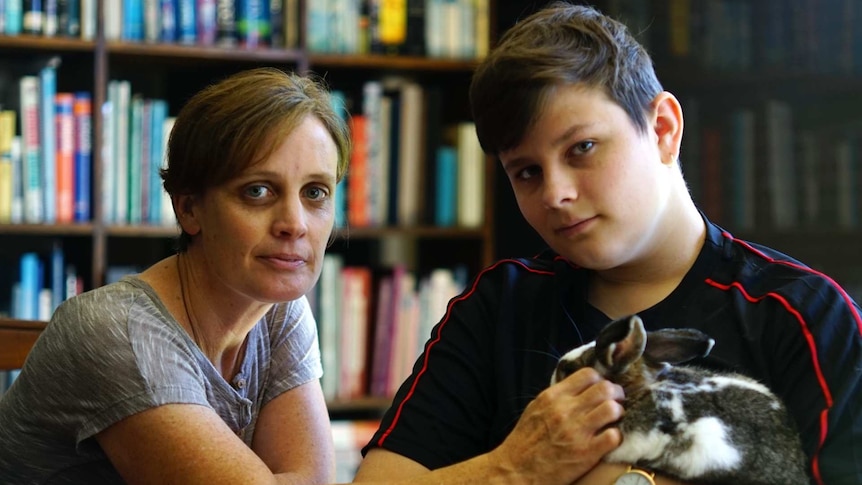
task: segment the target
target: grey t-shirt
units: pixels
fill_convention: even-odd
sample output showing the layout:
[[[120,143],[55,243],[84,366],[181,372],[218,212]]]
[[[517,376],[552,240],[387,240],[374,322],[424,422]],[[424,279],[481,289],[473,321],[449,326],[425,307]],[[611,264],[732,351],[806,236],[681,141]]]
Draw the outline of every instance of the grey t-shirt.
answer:
[[[29,356],[21,375],[0,401],[0,484],[62,484],[123,483],[93,436],[127,416],[168,403],[188,403],[210,407],[250,446],[261,407],[283,392],[322,376],[315,321],[305,298],[275,305],[248,334],[247,348],[238,376],[230,383],[223,378],[167,310],[152,288],[139,278],[133,276],[72,298],[60,306]]]

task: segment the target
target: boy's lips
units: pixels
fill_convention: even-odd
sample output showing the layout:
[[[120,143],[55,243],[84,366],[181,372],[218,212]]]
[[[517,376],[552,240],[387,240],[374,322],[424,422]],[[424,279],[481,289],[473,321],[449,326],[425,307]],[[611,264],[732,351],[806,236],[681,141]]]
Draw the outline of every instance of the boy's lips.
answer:
[[[574,219],[563,223],[555,228],[554,232],[560,235],[569,236],[580,233],[586,230],[596,218],[594,217]]]

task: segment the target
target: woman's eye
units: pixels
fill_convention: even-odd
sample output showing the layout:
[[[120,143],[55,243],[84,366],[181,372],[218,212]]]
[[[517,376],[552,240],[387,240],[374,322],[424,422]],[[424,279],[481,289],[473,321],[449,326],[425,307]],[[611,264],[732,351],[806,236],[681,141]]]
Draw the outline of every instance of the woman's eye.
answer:
[[[313,186],[306,189],[306,196],[313,200],[321,200],[326,198],[328,194],[326,190],[321,187]]]
[[[262,185],[255,185],[245,188],[245,194],[249,197],[255,199],[260,199],[264,198],[268,195],[270,191],[266,186]]]

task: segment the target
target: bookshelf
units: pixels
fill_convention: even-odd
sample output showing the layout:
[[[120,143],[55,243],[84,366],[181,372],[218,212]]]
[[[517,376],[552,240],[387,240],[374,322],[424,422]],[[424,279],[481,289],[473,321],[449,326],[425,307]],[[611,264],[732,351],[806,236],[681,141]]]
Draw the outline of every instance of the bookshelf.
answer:
[[[112,83],[119,80],[129,81],[132,101],[136,94],[145,100],[160,99],[167,101],[169,116],[176,114],[186,99],[209,83],[237,71],[262,66],[271,66],[319,76],[335,91],[343,93],[351,116],[363,112],[362,89],[367,82],[394,78],[412,81],[439,94],[442,107],[433,125],[422,123],[422,137],[469,119],[466,95],[471,72],[477,63],[476,56],[432,57],[414,53],[326,52],[308,47],[306,20],[323,2],[285,0],[281,6],[294,9],[284,14],[295,43],[251,48],[128,39],[107,5],[117,5],[123,2],[95,2],[94,29],[90,38],[17,34],[0,36],[0,67],[15,67],[0,77],[0,105],[19,111],[17,81],[21,76],[37,74],[51,57],[61,60],[56,70],[57,91],[85,91],[91,94],[91,214],[86,220],[69,222],[0,222],[0,316],[11,311],[12,289],[19,277],[19,258],[23,253],[34,252],[47,261],[59,245],[66,265],[75,265],[79,292],[105,285],[126,269],[147,267],[173,252],[172,242],[178,231],[171,221],[135,223],[112,214],[116,207],[103,196],[114,188],[107,182],[111,169],[110,116],[100,108],[113,100]],[[441,267],[457,267],[472,275],[495,258],[493,211],[494,190],[482,190],[480,223],[437,225],[423,204],[421,217],[409,225],[390,219],[366,226],[343,224],[336,228],[336,239],[329,251],[345,258],[345,265],[368,267],[376,276],[386,273],[393,259],[405,256],[406,269],[420,276]],[[380,395],[338,400],[335,406],[338,415],[375,414],[385,405]],[[492,180],[496,167],[482,158],[480,163],[482,179]],[[493,16],[493,7],[482,1],[485,23]],[[16,134],[21,120],[16,119]]]
[[[588,3],[625,22],[651,53],[660,82],[681,101],[685,122],[681,163],[694,198],[705,214],[738,237],[776,248],[833,277],[859,301],[862,297],[862,254],[856,249],[862,239],[862,113],[862,34],[857,27],[862,17],[857,0],[837,0],[813,7],[813,2],[773,0],[599,0]],[[527,254],[541,242],[516,236],[530,230],[524,221],[514,219],[518,207],[509,198],[503,181],[496,200],[497,219],[508,222],[497,227],[498,255]],[[542,1],[525,4],[499,3],[497,32],[505,31],[517,20],[542,7]],[[789,116],[785,130],[770,140],[770,131],[776,120],[767,110],[770,101],[786,106]],[[778,208],[785,208],[780,221],[776,219]],[[740,124],[747,115],[753,119]]]

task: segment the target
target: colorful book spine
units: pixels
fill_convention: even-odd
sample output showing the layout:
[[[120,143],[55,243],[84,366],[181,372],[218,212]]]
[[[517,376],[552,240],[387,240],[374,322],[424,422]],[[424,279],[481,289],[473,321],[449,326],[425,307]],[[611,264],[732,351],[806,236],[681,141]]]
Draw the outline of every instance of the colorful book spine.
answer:
[[[122,5],[122,20],[121,39],[135,42],[142,41],[144,37],[143,29],[144,21],[144,9],[143,0],[123,0]]]
[[[22,29],[23,33],[33,35],[41,35],[44,21],[43,0],[23,0],[23,9],[22,7],[23,18]]]
[[[182,44],[194,44],[196,41],[196,0],[177,0],[177,6],[176,10],[177,20],[177,41]]]
[[[142,152],[143,140],[142,136],[144,99],[138,93],[132,97],[131,106],[131,114],[130,118],[131,124],[129,150],[129,163],[127,172],[129,189],[128,194],[128,222],[133,225],[142,223],[142,213],[141,209],[142,199]]]
[[[162,224],[161,218],[163,197],[163,190],[160,170],[163,164],[162,161],[164,157],[164,137],[163,128],[168,112],[168,106],[166,101],[161,99],[154,99],[152,102],[150,124],[150,163],[149,176],[150,180],[149,187],[150,192],[149,196],[148,221],[151,224]]]
[[[265,41],[270,32],[268,15],[269,9],[269,0],[237,0],[237,34],[240,47],[251,49],[266,45]]]
[[[5,21],[4,30],[5,34],[12,36],[21,34],[23,30],[23,4],[21,0],[7,0],[4,11],[2,12],[5,16]]]
[[[22,183],[24,222],[36,224],[44,222],[44,216],[42,190],[42,179],[40,157],[39,108],[39,78],[35,76],[24,76],[19,80],[20,90],[22,153]]]
[[[74,94],[65,92],[56,94],[55,99],[56,111],[55,115],[56,141],[55,163],[56,167],[56,223],[71,223],[74,218],[74,159],[75,145],[73,108],[74,104]]]
[[[88,222],[91,218],[90,198],[91,192],[91,184],[92,134],[92,101],[89,92],[76,92],[74,96],[73,112],[75,140],[74,145],[74,222]]]
[[[11,110],[0,111],[0,224],[8,224],[12,222],[12,204],[14,185],[14,175],[12,155],[12,148],[15,132],[16,112]]]
[[[196,31],[197,43],[200,45],[214,45],[217,37],[217,17],[216,0],[196,0],[197,9],[196,12]]]
[[[455,147],[449,146],[440,146],[437,150],[435,182],[434,213],[434,225],[442,227],[454,226],[456,222],[457,206],[457,189],[458,185],[457,176],[458,168],[457,151]]]
[[[15,318],[27,320],[36,320],[38,316],[38,296],[41,286],[38,280],[42,279],[40,273],[40,263],[37,254],[32,252],[28,252],[21,255],[19,262],[19,285],[18,298],[15,306],[16,310]]]
[[[234,47],[237,43],[236,16],[236,9],[235,0],[217,0],[216,7],[216,43],[223,47]]]
[[[56,222],[56,158],[55,109],[54,105],[56,93],[56,67],[59,63],[59,58],[54,57],[45,68],[40,69],[39,78],[40,93],[39,102],[40,111],[39,124],[41,149],[40,154],[42,162],[42,189],[44,218],[42,222],[51,223]]]
[[[159,37],[162,42],[172,43],[176,41],[178,35],[177,28],[177,0],[160,0],[159,4],[160,26],[160,35]]]

